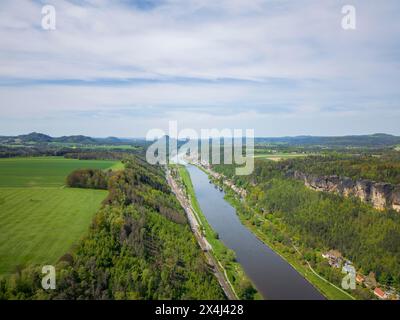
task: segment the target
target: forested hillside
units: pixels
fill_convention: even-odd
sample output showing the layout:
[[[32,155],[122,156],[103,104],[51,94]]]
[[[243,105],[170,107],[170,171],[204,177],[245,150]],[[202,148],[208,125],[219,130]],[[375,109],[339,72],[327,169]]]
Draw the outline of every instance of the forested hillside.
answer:
[[[400,184],[400,152],[393,152],[379,157],[371,155],[349,156],[344,155],[328,156],[313,156],[301,159],[289,160],[281,164],[288,169],[298,170],[304,173],[313,174],[318,176],[327,175],[335,175],[352,178],[354,180],[363,179],[367,179],[379,182],[383,182],[395,184]]]
[[[18,270],[14,276],[0,281],[0,299],[168,299],[223,299],[224,295],[216,279],[209,269],[188,225],[184,213],[166,183],[162,170],[151,166],[137,158],[133,158],[125,163],[125,170],[116,172],[108,176],[109,195],[104,202],[104,206],[96,215],[87,236],[61,258],[56,267],[57,275],[57,290],[44,291],[41,287],[41,266],[33,266]]]
[[[338,250],[366,274],[374,271],[380,283],[400,287],[400,214],[392,210],[381,212],[355,198],[346,198],[333,194],[313,191],[306,188],[303,183],[286,177],[286,169],[295,167],[306,167],[307,160],[297,159],[278,162],[268,161],[256,161],[254,172],[248,176],[234,176],[234,165],[222,165],[214,166],[214,170],[233,178],[236,184],[246,188],[249,193],[245,201],[266,219],[276,222],[280,230],[275,230],[271,227],[264,229],[261,223],[259,226],[263,232],[273,233],[280,241],[284,241],[283,234],[288,238],[296,239],[308,249],[321,251],[334,248]],[[311,263],[316,260],[311,251],[309,258]],[[253,212],[249,211],[246,214],[252,219]],[[314,163],[311,158],[309,168],[313,168]]]

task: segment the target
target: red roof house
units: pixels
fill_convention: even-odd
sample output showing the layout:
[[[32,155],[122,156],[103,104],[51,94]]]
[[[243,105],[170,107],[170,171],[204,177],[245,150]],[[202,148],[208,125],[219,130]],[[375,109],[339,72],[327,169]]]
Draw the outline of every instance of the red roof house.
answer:
[[[361,274],[357,274],[356,279],[357,282],[359,283],[363,283],[365,279],[364,278]]]
[[[387,298],[387,294],[381,289],[377,287],[376,289],[375,287],[374,293],[377,297],[381,299],[385,299]]]

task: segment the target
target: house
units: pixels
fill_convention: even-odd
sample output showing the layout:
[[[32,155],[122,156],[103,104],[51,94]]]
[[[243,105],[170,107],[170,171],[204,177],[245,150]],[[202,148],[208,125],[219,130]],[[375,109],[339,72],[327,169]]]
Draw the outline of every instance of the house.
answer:
[[[356,277],[356,282],[360,284],[361,284],[363,283],[365,279],[363,275],[359,274],[357,274]]]
[[[387,299],[387,295],[383,290],[378,287],[374,289],[374,293],[375,295],[376,296],[381,299]]]
[[[322,257],[329,259],[338,259],[340,258],[341,259],[342,257],[341,253],[337,250],[331,250],[329,251],[324,254],[322,254]]]
[[[331,250],[322,255],[322,257],[329,260],[328,261],[329,265],[333,267],[340,268],[340,267],[342,263],[342,257],[341,253],[337,250]]]
[[[365,286],[369,288],[373,288],[377,286],[377,282],[375,276],[376,275],[372,272],[370,272],[368,276],[365,277],[364,282]]]
[[[393,287],[389,287],[385,289],[384,292],[386,295],[388,300],[399,300],[400,298],[399,293],[395,290],[397,289]]]

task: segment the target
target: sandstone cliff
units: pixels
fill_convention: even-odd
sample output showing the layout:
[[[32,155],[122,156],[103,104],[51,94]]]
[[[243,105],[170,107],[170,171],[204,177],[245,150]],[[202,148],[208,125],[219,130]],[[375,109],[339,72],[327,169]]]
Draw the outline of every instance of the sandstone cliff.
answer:
[[[344,196],[354,196],[359,198],[365,202],[370,203],[377,209],[382,210],[387,208],[391,208],[400,212],[400,185],[394,185],[386,183],[380,183],[368,180],[359,180],[355,181],[349,178],[336,176],[325,176],[319,177],[307,174],[297,171],[290,171],[287,175],[296,179],[304,181],[305,185],[313,190],[338,193]]]

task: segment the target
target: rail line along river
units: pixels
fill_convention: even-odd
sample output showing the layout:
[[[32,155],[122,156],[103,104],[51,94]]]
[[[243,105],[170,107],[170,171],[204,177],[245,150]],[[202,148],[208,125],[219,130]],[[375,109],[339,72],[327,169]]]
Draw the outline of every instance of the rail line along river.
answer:
[[[219,238],[231,249],[236,253],[237,260],[243,267],[246,273],[253,282],[259,291],[265,299],[278,299],[321,300],[325,297],[295,270],[292,266],[262,242],[249,230],[240,222],[235,210],[224,198],[224,193],[216,189],[213,185],[209,183],[208,176],[198,168],[192,165],[187,166],[195,190],[196,196],[203,213],[214,230],[219,233]]]

